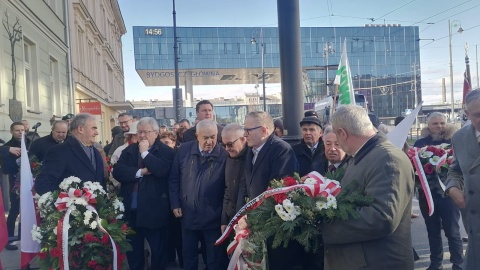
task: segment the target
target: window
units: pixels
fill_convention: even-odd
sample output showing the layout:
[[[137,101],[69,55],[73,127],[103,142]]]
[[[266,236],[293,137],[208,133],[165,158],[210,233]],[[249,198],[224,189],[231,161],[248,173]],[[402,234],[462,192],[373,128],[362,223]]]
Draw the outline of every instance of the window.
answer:
[[[38,83],[38,76],[37,61],[36,48],[35,44],[28,39],[29,38],[24,37],[24,57],[25,91],[25,99],[27,110],[38,111],[39,106]]]
[[[58,62],[55,58],[51,57],[50,58],[50,90],[52,101],[52,113],[55,115],[61,115],[62,110],[61,105],[61,96],[59,78],[59,73]]]

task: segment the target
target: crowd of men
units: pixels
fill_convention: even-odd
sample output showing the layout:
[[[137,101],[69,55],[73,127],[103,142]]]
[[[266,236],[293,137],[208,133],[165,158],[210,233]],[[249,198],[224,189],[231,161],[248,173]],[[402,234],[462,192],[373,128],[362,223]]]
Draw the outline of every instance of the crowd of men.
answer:
[[[358,218],[320,225],[323,245],[314,253],[306,254],[298,244],[292,243],[287,247],[272,249],[272,239],[267,239],[268,265],[271,270],[292,269],[413,269],[414,261],[411,234],[411,212],[415,183],[414,169],[405,152],[391,144],[383,132],[379,131],[364,109],[354,105],[340,106],[331,117],[330,125],[324,126],[314,113],[308,112],[299,124],[302,132],[302,142],[292,146],[282,139],[283,125],[275,123],[268,113],[261,111],[247,113],[244,122],[220,126],[214,120],[214,106],[207,99],[196,104],[197,122],[191,128],[188,120],[183,120],[174,126],[173,132],[163,129],[154,118],[146,117],[137,119],[127,112],[118,116],[119,127],[112,129],[113,141],[103,149],[96,147],[97,126],[94,116],[80,113],[67,121],[54,121],[51,134],[33,141],[30,151],[43,161],[43,167],[35,182],[35,191],[40,194],[57,189],[60,182],[68,176],[76,176],[85,181],[92,180],[105,184],[113,179],[118,182],[119,191],[125,206],[125,219],[136,233],[128,237],[134,249],[126,255],[131,270],[145,269],[145,242],[149,246],[151,269],[166,269],[168,263],[177,257],[183,269],[198,270],[199,251],[208,270],[225,269],[229,263],[225,247],[213,245],[235,214],[247,201],[267,190],[270,181],[299,173],[301,177],[314,170],[322,174],[340,169],[345,171],[340,183],[345,186],[354,181],[360,193],[373,197],[372,204],[357,208]],[[422,137],[415,142],[414,147],[447,143],[453,145],[454,159],[448,174],[434,175],[447,186],[444,190],[440,184],[430,186],[435,208],[434,215],[428,216],[426,199],[421,190],[419,201],[427,230],[430,247],[430,269],[442,269],[443,253],[441,230],[446,234],[451,255],[452,269],[480,269],[478,250],[480,230],[480,176],[480,90],[474,90],[466,97],[466,113],[472,123],[457,131],[446,123],[445,115],[434,112],[427,117],[427,126]],[[2,170],[14,180],[18,167],[14,160],[20,156],[19,150],[21,135],[29,126],[14,122],[11,127],[12,139],[0,150],[3,157]],[[459,229],[461,213],[468,236],[468,247],[465,262]],[[14,227],[19,207],[12,201],[8,224],[9,237]],[[118,156],[111,175],[105,172],[105,155],[100,152]]]

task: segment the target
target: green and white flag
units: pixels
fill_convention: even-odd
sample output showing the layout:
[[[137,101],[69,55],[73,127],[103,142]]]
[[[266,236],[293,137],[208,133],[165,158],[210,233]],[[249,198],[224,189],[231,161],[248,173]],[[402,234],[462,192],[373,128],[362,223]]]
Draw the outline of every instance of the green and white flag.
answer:
[[[346,42],[345,38],[344,42],[340,61],[334,82],[338,87],[339,100],[338,104],[341,105],[355,104],[355,98],[352,79],[351,76],[351,72],[347,55]]]

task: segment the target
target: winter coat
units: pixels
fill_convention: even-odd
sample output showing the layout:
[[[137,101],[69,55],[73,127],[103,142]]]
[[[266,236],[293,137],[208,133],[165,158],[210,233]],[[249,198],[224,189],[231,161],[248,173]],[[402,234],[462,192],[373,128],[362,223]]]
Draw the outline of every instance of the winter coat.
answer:
[[[139,149],[138,143],[130,144],[122,153],[113,171],[113,177],[121,183],[121,188],[120,195],[124,198],[125,212],[125,219],[137,227],[142,227],[152,229],[166,227],[168,223],[170,211],[168,185],[168,181],[171,170],[172,164],[175,154],[174,150],[157,140],[148,151],[149,153],[142,159]],[[137,210],[136,220],[132,220],[131,211],[132,195],[135,184],[138,184],[138,191]],[[145,167],[151,173],[136,179],[136,174],[139,169]]]
[[[307,145],[303,140],[298,144],[291,146],[294,152],[299,166],[298,172],[301,177],[313,171],[313,164],[321,162],[324,156],[324,152],[325,148],[321,137],[313,154],[310,149]]]
[[[464,265],[464,270],[476,270],[480,269],[480,183],[480,146],[477,140],[474,125],[466,125],[453,135],[452,142],[454,150],[454,158],[448,172],[446,190],[452,187],[456,187],[463,191],[466,199],[466,207],[461,210],[463,222],[466,231],[468,235],[468,242],[466,258]]]
[[[203,230],[220,229],[225,187],[225,165],[228,153],[217,143],[210,154],[206,156],[202,156],[199,149],[198,141],[190,141],[182,144],[178,150],[173,163],[172,171],[170,177],[170,200],[172,209],[182,208],[182,216],[181,220],[183,228],[189,230]]]
[[[377,134],[372,138],[350,159],[344,176],[341,181],[341,186],[346,186],[354,181],[358,184],[357,190],[375,199],[371,204],[357,209],[359,217],[343,221],[337,221],[321,225],[322,235],[325,248],[325,270],[352,270],[356,269],[375,270],[381,269],[398,270],[414,269],[412,248],[411,229],[411,203],[414,187],[414,174],[410,161],[402,151],[390,143],[383,135]]]

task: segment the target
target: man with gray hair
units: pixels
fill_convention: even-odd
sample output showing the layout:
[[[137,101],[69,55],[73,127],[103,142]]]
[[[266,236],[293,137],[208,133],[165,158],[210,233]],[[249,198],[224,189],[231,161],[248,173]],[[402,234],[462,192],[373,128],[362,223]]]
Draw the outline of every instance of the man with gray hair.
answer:
[[[291,176],[298,171],[298,163],[294,152],[291,146],[286,142],[274,135],[274,125],[272,117],[266,112],[260,111],[255,111],[248,114],[245,119],[244,128],[244,134],[248,145],[252,150],[247,151],[245,162],[244,177],[240,184],[237,208],[241,207],[246,203],[248,198],[252,199],[267,190],[270,181],[274,179],[280,179],[286,176]],[[272,238],[268,238],[267,243],[269,269],[293,269],[295,264],[299,263],[300,257],[293,255],[297,243],[293,242],[289,247],[285,248],[281,247],[274,249],[272,247]]]
[[[199,122],[195,128],[197,140],[183,143],[178,150],[174,160],[169,184],[171,208],[176,218],[181,218],[182,229],[184,270],[198,270],[198,244],[201,240],[206,252],[206,264],[208,269],[226,269],[222,264],[225,260],[226,254],[225,249],[219,246],[214,246],[215,241],[221,236],[221,217],[225,186],[225,165],[228,153],[217,143],[217,136],[218,132],[216,123],[208,118]]]
[[[463,127],[453,135],[452,141],[452,145],[454,149],[454,158],[452,163],[449,168],[447,179],[446,193],[458,207],[462,209],[462,217],[465,228],[468,235],[468,243],[465,261],[463,269],[470,270],[480,269],[480,230],[480,180],[480,141],[480,89],[476,89],[467,94],[466,99],[466,108],[465,112],[471,124]]]
[[[434,210],[433,214],[429,215],[427,198],[424,191],[420,185],[418,199],[421,212],[424,219],[428,235],[430,254],[430,265],[428,269],[441,269],[444,255],[444,247],[441,234],[442,228],[448,241],[448,246],[450,253],[450,260],[454,270],[462,269],[463,259],[463,246],[460,231],[460,210],[445,194],[443,183],[447,179],[447,175],[446,171],[434,172],[426,173],[426,177],[429,187],[431,196],[433,200]],[[432,145],[451,144],[451,140],[456,129],[455,125],[447,124],[445,115],[439,112],[432,112],[427,117],[427,126],[421,132],[422,137],[415,142],[413,146],[419,148]]]
[[[129,235],[128,239],[132,246],[132,251],[127,252],[128,263],[131,269],[144,269],[144,241],[148,241],[151,252],[151,269],[166,269],[167,259],[168,223],[170,212],[168,182],[175,153],[173,149],[162,143],[158,140],[159,130],[158,122],[153,117],[144,117],[139,120],[136,129],[138,143],[133,143],[123,150],[113,172],[113,177],[121,183],[121,194],[125,207],[125,219],[135,231],[135,235]]]
[[[103,168],[104,164],[102,156],[99,152],[93,145],[95,142],[95,138],[98,134],[95,117],[87,113],[83,113],[75,116],[70,124],[70,131],[72,136],[68,137],[65,142],[51,147],[45,156],[40,174],[36,178],[34,186],[36,192],[41,195],[49,191],[59,190],[59,184],[66,178],[72,176],[79,177],[82,181],[95,181],[104,184],[104,172]]]
[[[321,225],[322,235],[325,248],[325,269],[329,270],[369,269],[393,269],[397,270],[414,269],[413,261],[410,212],[414,185],[414,175],[412,166],[407,156],[399,149],[393,145],[381,134],[377,134],[365,111],[362,107],[353,105],[346,105],[338,108],[331,118],[332,128],[337,137],[339,145],[351,158],[341,182],[343,188],[355,181],[356,190],[363,194],[373,197],[373,202],[369,205],[357,208],[359,217],[343,221],[336,221],[332,223],[325,223]]]
[[[228,153],[229,157],[226,162],[225,173],[225,183],[226,187],[223,201],[222,220],[222,233],[236,212],[236,206],[239,190],[239,184],[244,175],[245,160],[246,154],[248,148],[246,140],[244,136],[244,129],[240,125],[232,123],[224,127],[222,131],[222,136],[223,146]]]

